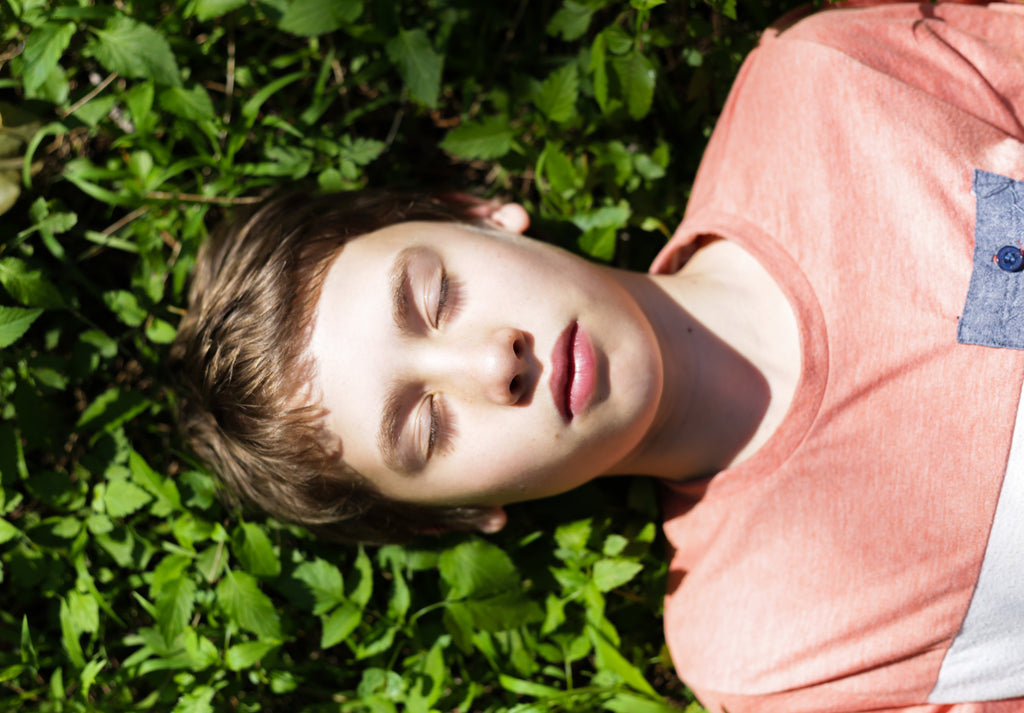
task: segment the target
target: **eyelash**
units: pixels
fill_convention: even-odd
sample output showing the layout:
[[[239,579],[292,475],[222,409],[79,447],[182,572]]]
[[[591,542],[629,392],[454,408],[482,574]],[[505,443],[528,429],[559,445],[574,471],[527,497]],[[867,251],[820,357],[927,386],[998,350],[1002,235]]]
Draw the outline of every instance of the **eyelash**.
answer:
[[[435,328],[441,325],[442,318],[445,314],[446,309],[449,298],[450,285],[447,271],[442,269],[440,281],[439,294],[437,310],[435,317]]]
[[[430,414],[430,428],[428,440],[427,455],[428,459],[447,448],[451,443],[454,433],[451,414],[447,413],[442,415],[437,396],[431,395],[429,404]]]
[[[458,312],[463,297],[460,282],[449,275],[447,271],[442,268],[438,293],[438,300],[432,322],[435,329],[439,328]]]
[[[430,422],[427,450],[428,459],[450,448],[454,436],[453,415],[442,407],[439,397],[432,394],[429,398]],[[434,317],[434,329],[439,328],[445,322],[450,319],[457,310],[459,299],[459,284],[457,280],[450,279],[448,272],[442,267],[438,292],[438,300]]]

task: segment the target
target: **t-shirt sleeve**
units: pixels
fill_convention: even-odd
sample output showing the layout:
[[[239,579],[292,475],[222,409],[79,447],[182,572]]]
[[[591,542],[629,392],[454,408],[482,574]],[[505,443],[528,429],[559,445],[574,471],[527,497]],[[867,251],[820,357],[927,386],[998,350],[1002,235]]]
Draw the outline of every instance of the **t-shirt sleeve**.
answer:
[[[1024,139],[1021,117],[1024,112],[1024,33],[1020,19],[1024,14],[1024,3],[994,3],[983,6],[967,3],[877,5],[869,0],[854,0],[835,12],[818,13],[782,32],[766,33],[765,42],[809,42],[834,49],[877,73],[880,82],[896,81],[916,88],[996,127],[1010,135]],[[821,91],[830,91],[824,83]]]

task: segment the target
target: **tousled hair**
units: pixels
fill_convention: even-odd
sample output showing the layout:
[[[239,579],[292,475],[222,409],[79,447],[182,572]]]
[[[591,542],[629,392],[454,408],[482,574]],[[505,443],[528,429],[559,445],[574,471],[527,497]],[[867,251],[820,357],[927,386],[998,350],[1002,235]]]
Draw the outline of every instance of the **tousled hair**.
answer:
[[[423,533],[474,529],[484,514],[484,508],[420,506],[387,499],[344,462],[338,439],[325,427],[324,409],[313,402],[315,365],[307,352],[317,304],[328,269],[349,240],[404,221],[481,223],[473,210],[477,203],[459,198],[402,195],[388,190],[317,194],[307,191],[274,196],[219,227],[199,252],[186,312],[171,350],[170,365],[180,386],[179,425],[192,448],[218,475],[230,501],[257,508],[281,520],[297,523],[332,539],[378,543],[407,541]]]

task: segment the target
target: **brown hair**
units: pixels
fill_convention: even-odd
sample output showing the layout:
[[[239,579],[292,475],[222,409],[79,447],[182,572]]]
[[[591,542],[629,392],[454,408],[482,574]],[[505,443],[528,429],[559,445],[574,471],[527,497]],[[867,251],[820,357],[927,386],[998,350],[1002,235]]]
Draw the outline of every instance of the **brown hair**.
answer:
[[[273,197],[219,228],[200,251],[189,295],[189,306],[171,350],[171,365],[180,384],[179,425],[197,454],[214,468],[233,501],[253,505],[282,520],[298,523],[334,539],[377,543],[406,541],[422,533],[474,528],[484,511],[480,508],[419,506],[386,499],[343,461],[338,441],[323,425],[324,410],[311,402],[314,366],[307,350],[321,288],[331,263],[349,240],[394,224],[413,220],[479,224],[474,202],[373,191],[321,195],[299,192]]]

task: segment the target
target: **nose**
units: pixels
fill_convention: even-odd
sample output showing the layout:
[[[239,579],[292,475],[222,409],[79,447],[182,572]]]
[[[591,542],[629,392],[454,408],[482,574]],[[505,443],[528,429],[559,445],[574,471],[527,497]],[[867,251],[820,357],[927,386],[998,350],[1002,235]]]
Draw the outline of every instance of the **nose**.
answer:
[[[457,343],[450,345],[439,356],[443,363],[441,367],[445,380],[449,381],[449,389],[470,396],[480,396],[493,403],[501,405],[515,405],[523,398],[529,387],[528,339],[522,331],[507,326],[482,335],[480,339],[471,344]]]

